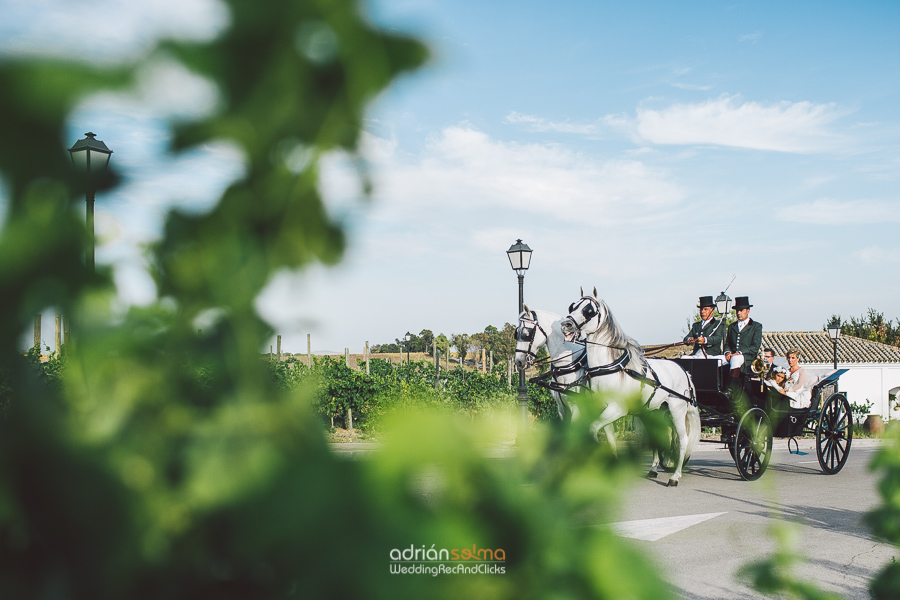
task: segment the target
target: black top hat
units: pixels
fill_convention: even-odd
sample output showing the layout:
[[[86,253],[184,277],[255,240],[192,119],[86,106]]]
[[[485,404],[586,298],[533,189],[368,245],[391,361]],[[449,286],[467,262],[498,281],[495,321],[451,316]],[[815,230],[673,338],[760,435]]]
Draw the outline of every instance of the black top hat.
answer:
[[[709,307],[713,307],[716,305],[713,301],[712,296],[701,296],[699,299],[699,303],[698,308]]]
[[[749,304],[749,298],[746,296],[740,297],[736,297],[735,302],[733,309],[736,310],[749,309],[754,305]]]

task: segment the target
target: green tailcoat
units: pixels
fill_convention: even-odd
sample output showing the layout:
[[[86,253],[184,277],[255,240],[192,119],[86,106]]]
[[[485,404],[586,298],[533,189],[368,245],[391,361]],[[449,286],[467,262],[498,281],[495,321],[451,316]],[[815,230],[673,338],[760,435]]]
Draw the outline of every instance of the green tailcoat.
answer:
[[[702,321],[695,321],[692,325],[690,331],[683,341],[687,341],[688,339],[702,337],[706,338],[706,344],[701,344],[695,343],[692,351],[692,355],[698,352],[701,347],[705,350],[708,355],[718,355],[722,354],[722,345],[725,335],[725,325],[719,325],[719,320],[713,318],[706,326],[701,328]]]
[[[742,331],[739,330],[739,326],[737,321],[733,322],[728,328],[725,343],[725,352],[735,353],[740,352],[744,357],[744,361],[743,370],[748,371],[751,363],[758,356],[762,340],[763,327],[761,323],[755,321],[751,318]]]

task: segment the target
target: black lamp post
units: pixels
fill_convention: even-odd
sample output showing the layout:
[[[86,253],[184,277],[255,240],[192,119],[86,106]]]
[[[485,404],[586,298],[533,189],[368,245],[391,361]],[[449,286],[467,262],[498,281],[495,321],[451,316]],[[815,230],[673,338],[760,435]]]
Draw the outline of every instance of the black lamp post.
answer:
[[[77,141],[69,150],[73,165],[84,177],[86,185],[86,226],[89,237],[89,248],[86,254],[86,264],[93,273],[95,269],[94,203],[97,177],[105,171],[108,165],[110,157],[113,151],[108,148],[104,142],[95,139],[95,133],[87,132],[85,138]]]
[[[517,272],[519,287],[519,298],[518,309],[520,315],[524,310],[524,272],[529,268],[532,250],[519,239],[512,245],[507,252],[512,269]],[[519,368],[519,373],[518,400],[520,412],[520,417],[523,425],[527,425],[528,409],[528,399],[527,388],[525,382],[525,373],[524,368]]]
[[[410,364],[410,345],[411,335],[408,331],[405,335],[405,339],[407,347],[407,364]]]
[[[840,324],[834,323],[827,327],[828,334],[833,344],[833,367],[836,371],[837,367],[837,344],[841,334],[841,328]]]

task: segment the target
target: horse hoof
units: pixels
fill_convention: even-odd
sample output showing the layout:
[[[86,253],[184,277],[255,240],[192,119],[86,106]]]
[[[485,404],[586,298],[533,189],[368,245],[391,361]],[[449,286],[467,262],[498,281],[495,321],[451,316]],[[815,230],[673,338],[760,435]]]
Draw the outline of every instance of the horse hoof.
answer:
[[[658,477],[658,473],[655,471],[652,470],[648,472],[647,477],[649,479],[655,479]]]
[[[670,479],[667,484],[667,487],[677,487],[678,485],[678,481],[673,479]]]

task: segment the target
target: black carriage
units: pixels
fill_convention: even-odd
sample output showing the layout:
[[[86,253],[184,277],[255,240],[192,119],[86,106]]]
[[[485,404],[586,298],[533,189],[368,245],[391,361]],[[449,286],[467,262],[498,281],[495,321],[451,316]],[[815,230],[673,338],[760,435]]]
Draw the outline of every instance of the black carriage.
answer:
[[[788,438],[789,451],[792,443],[799,453],[798,436],[815,435],[818,462],[825,473],[830,475],[838,473],[846,463],[852,441],[852,416],[847,396],[838,390],[838,379],[847,369],[837,370],[819,380],[812,389],[810,407],[801,409],[780,409],[789,404],[776,401],[782,397],[758,379],[747,377],[740,383],[728,384],[728,365],[719,366],[717,359],[673,359],[691,375],[696,388],[702,426],[720,428],[722,441],[729,448],[741,478],[754,481],[763,475],[771,457],[774,436]]]

